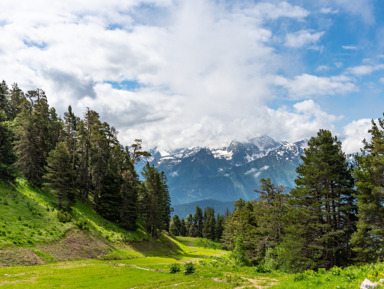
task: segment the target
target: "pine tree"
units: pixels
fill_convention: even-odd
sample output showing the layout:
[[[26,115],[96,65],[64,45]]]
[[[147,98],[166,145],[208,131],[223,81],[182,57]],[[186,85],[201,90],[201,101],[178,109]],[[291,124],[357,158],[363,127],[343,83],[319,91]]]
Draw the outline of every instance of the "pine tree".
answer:
[[[181,236],[181,223],[180,219],[178,215],[174,215],[170,223],[169,232],[175,236]]]
[[[101,189],[100,193],[96,207],[97,212],[106,219],[113,222],[120,222],[120,211],[119,209],[121,205],[121,195],[120,191],[121,183],[121,177],[110,167],[108,167],[101,182]]]
[[[46,169],[47,173],[44,175],[45,185],[48,189],[58,197],[59,205],[60,209],[70,209],[74,205],[76,196],[74,184],[74,172],[72,168],[71,161],[71,157],[67,148],[64,142],[60,142],[56,145],[55,149],[50,152],[47,160],[47,164]]]
[[[203,214],[203,212],[201,208],[198,206],[196,206],[196,208],[195,213],[193,217],[193,221],[194,225],[193,226],[194,230],[193,231],[193,237],[203,237],[203,232],[202,234],[204,221]]]
[[[261,190],[254,190],[259,193],[259,201],[256,203],[254,208],[258,225],[258,231],[261,239],[260,241],[265,247],[263,251],[265,252],[269,249],[274,249],[279,244],[283,234],[284,220],[284,215],[286,211],[286,197],[283,193],[285,189],[281,186],[276,186],[271,183],[271,178],[260,180],[261,184],[260,186]]]
[[[121,214],[121,220],[122,226],[130,230],[135,230],[137,227],[137,221],[139,213],[138,210],[138,198],[139,194],[140,186],[139,178],[134,168],[134,165],[131,159],[130,154],[127,147],[126,147],[123,153],[123,163],[121,171],[122,178],[121,195],[122,193]]]
[[[220,242],[221,240],[224,229],[225,217],[222,215],[218,214],[216,219],[215,230],[215,237],[216,241]]]
[[[170,199],[167,185],[165,176],[163,172],[159,172],[154,166],[150,166],[148,162],[143,170],[143,175],[145,178],[144,184],[145,188],[145,196],[141,198],[141,202],[145,201],[144,205],[143,205],[145,212],[144,216],[147,227],[147,232],[153,236],[158,237],[160,230],[168,230],[171,209],[170,204]]]
[[[204,238],[211,239],[209,240],[214,240],[215,238],[215,228],[216,222],[215,215],[215,211],[213,207],[208,207],[204,209],[204,223],[202,233]]]
[[[30,108],[30,104],[26,98],[23,92],[18,86],[17,83],[13,84],[11,89],[9,92],[8,97],[8,101],[7,103],[8,107],[6,111],[8,119],[12,120],[16,118],[18,114],[22,112],[22,110]]]
[[[180,221],[181,225],[180,223],[180,235],[183,236],[187,236],[186,221],[183,217]]]
[[[50,110],[48,104],[44,91],[38,89],[36,90],[28,91],[27,97],[29,98],[29,108],[24,110],[18,114],[16,121],[17,126],[16,133],[15,150],[18,157],[16,164],[27,179],[33,184],[39,186],[42,181],[42,177],[45,172],[44,170],[49,152],[54,149],[61,133],[61,121],[57,116],[54,110]]]
[[[13,152],[12,139],[12,134],[7,121],[6,122],[6,117],[4,111],[0,111],[0,181],[11,181],[14,179],[13,175],[14,171],[10,166],[15,162],[15,156]]]
[[[357,167],[353,173],[356,179],[358,206],[358,218],[357,229],[353,236],[351,241],[353,246],[353,250],[357,253],[357,261],[365,263],[368,262],[373,262],[379,259],[384,261],[384,254],[383,250],[384,244],[384,181],[383,177],[384,173],[384,120],[379,118],[377,122],[372,121],[372,128],[368,131],[371,135],[371,141],[364,140],[364,148],[361,155],[356,156]]]
[[[301,256],[305,256],[310,261],[316,262],[316,267],[330,268],[334,266],[344,266],[349,264],[352,256],[349,239],[354,229],[356,208],[354,204],[354,181],[345,155],[341,149],[341,142],[327,130],[320,130],[316,137],[312,137],[308,143],[308,147],[305,151],[305,155],[301,157],[303,162],[297,169],[298,176],[295,181],[297,186],[291,192],[293,204],[300,209],[301,215],[301,228],[304,228],[303,235],[305,239],[305,244],[302,249]]]
[[[3,111],[5,115],[6,116],[7,116],[8,104],[8,98],[9,90],[8,86],[4,80],[0,83],[0,111]]]

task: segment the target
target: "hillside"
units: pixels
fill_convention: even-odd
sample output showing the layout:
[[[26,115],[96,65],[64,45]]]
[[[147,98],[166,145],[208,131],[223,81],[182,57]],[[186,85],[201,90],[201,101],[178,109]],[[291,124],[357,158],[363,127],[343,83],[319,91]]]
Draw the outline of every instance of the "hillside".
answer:
[[[130,242],[142,241],[147,243],[152,240],[143,230],[129,231],[122,229],[117,225],[100,217],[89,205],[79,202],[74,206],[71,219],[66,222],[59,222],[56,197],[44,191],[28,185],[24,180],[18,179],[15,185],[0,184],[0,209],[1,213],[0,220],[0,266],[15,265],[29,265],[40,264],[48,262],[89,258],[130,258],[144,255],[132,249]]]

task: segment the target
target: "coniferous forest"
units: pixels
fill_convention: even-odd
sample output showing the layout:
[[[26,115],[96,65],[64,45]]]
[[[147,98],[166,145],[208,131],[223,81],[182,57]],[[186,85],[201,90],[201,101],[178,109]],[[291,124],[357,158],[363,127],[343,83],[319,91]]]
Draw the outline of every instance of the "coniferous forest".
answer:
[[[136,230],[138,220],[142,220],[145,224],[148,233],[156,238],[162,230],[168,230],[171,207],[170,199],[165,175],[154,167],[147,164],[143,172],[144,181],[139,181],[139,176],[134,167],[135,163],[149,154],[141,149],[141,139],[137,139],[130,147],[121,145],[117,138],[118,132],[106,122],[102,122],[98,113],[88,108],[82,118],[74,114],[70,105],[62,118],[57,115],[55,108],[49,106],[45,92],[40,89],[32,90],[25,93],[15,83],[9,88],[4,80],[0,86],[1,167],[0,176],[2,181],[12,182],[16,176],[21,175],[32,185],[43,188],[57,196],[59,208],[64,215],[69,212],[77,200],[90,203],[101,216],[130,230]]]
[[[4,80],[0,85],[0,181],[12,183],[17,177],[25,178],[30,184],[48,191],[57,197],[60,215],[69,214],[76,201],[90,204],[98,214],[128,230],[136,230],[139,223],[143,223],[148,234],[158,239],[164,230],[176,236],[204,237],[209,240],[221,241],[224,247],[234,252],[230,255],[242,265],[261,265],[270,270],[278,269],[289,272],[297,272],[312,269],[339,267],[376,262],[384,259],[384,120],[372,121],[371,140],[365,140],[362,152],[353,157],[348,157],[342,152],[340,140],[328,130],[321,130],[310,139],[301,163],[297,168],[296,187],[289,191],[267,179],[262,179],[258,200],[251,201],[237,200],[233,214],[216,215],[213,208],[196,208],[195,214],[181,219],[176,214],[171,220],[171,203],[165,174],[147,163],[142,172],[143,181],[135,169],[135,163],[150,155],[141,148],[142,141],[138,139],[130,146],[124,146],[118,141],[116,129],[105,122],[101,121],[98,113],[88,108],[82,117],[74,115],[70,105],[62,118],[50,105],[43,90],[37,89],[25,93],[14,83],[10,88]]]

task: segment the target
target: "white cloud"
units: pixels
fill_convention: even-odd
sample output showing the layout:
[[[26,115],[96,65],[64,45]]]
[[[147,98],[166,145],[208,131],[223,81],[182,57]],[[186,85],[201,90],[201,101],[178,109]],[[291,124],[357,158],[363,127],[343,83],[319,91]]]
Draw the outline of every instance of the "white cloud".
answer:
[[[346,50],[357,50],[357,47],[355,46],[351,46],[343,45],[342,48]]]
[[[379,64],[377,65],[364,65],[353,67],[348,69],[347,72],[355,75],[360,76],[371,74],[373,72],[384,69],[384,64]]]
[[[336,9],[333,9],[329,7],[325,7],[327,8],[321,8],[320,11],[321,13],[326,14],[337,14],[340,12]]]
[[[258,169],[256,168],[251,168],[251,169],[247,171],[244,173],[245,175],[252,174],[258,172]]]
[[[278,139],[296,140],[309,137],[322,128],[333,129],[333,124],[339,117],[326,113],[312,99],[272,109],[268,105],[276,99],[275,86],[282,87],[287,90],[291,101],[321,95],[333,95],[347,93],[357,89],[352,80],[346,77],[320,77],[298,70],[287,76],[275,76],[280,72],[300,65],[299,54],[295,60],[275,48],[276,41],[285,42],[288,47],[319,48],[324,32],[314,32],[305,18],[310,16],[310,11],[287,2],[269,1],[256,3],[245,1],[230,7],[221,1],[191,0],[131,0],[91,1],[83,0],[51,1],[48,5],[45,0],[29,1],[16,0],[12,1],[0,1],[1,18],[0,23],[0,65],[3,77],[9,82],[16,82],[25,90],[40,87],[46,91],[50,105],[55,106],[61,114],[70,103],[80,117],[87,106],[99,112],[102,118],[115,126],[120,132],[119,137],[124,144],[130,144],[134,138],[142,138],[144,145],[149,147],[172,148],[183,146],[225,144],[231,139],[242,139],[264,133]],[[109,82],[136,81],[139,87],[130,91],[116,89]],[[299,23],[303,30],[291,34],[296,25],[289,27],[288,23]],[[276,35],[273,29],[277,21],[282,21],[280,34]],[[325,71],[326,65],[319,64],[319,71]],[[286,39],[276,39],[286,34]]]
[[[284,1],[283,2],[277,3],[260,2],[258,3],[250,9],[248,9],[249,12],[267,19],[271,19],[274,20],[282,17],[293,18],[300,20],[306,17],[310,14],[307,10],[299,6],[294,6]]]
[[[327,5],[328,7],[332,7],[336,10],[340,9],[341,10],[353,15],[359,16],[364,22],[371,25],[375,22],[374,11],[374,7],[373,0],[320,0],[323,5]]]
[[[286,35],[285,46],[293,48],[299,48],[304,47],[318,43],[320,39],[324,34],[326,32],[312,32],[308,30],[302,30],[297,32],[289,34]]]
[[[344,139],[342,145],[343,151],[347,153],[353,153],[360,152],[360,149],[363,148],[363,139],[369,140],[371,135],[367,132],[372,126],[371,119],[359,119],[361,120],[354,121],[344,127],[342,138]]]
[[[384,77],[382,77],[381,79],[380,77],[380,82],[384,84]]]
[[[316,70],[317,71],[325,71],[329,70],[329,67],[325,65],[321,65],[317,67]]]
[[[301,75],[297,76],[293,79],[289,79],[282,77],[274,77],[275,84],[286,88],[288,91],[291,98],[296,99],[312,96],[329,95],[342,94],[353,91],[357,90],[357,89],[353,82],[347,76],[319,77],[314,75],[304,74]]]

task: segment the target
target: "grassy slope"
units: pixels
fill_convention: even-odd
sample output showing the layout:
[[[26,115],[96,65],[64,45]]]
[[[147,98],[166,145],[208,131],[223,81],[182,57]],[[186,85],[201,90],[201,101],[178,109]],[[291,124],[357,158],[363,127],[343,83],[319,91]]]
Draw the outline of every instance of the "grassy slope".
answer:
[[[257,288],[357,288],[365,278],[375,281],[384,278],[384,264],[380,263],[367,266],[338,269],[316,273],[312,271],[294,275],[277,272],[265,274],[255,273],[253,268],[240,268],[235,266],[224,256],[228,253],[220,249],[220,245],[197,238],[179,237],[175,239],[165,236],[158,240],[152,240],[141,230],[130,232],[124,230],[100,217],[87,205],[78,202],[75,207],[73,221],[65,224],[58,221],[55,206],[56,198],[45,192],[30,187],[20,179],[15,187],[9,187],[0,183],[0,266],[14,265],[0,269],[0,288],[132,288],[167,288],[175,286],[179,288]],[[182,271],[184,262],[193,262],[196,269],[196,273],[186,276],[181,272],[174,274],[167,273],[173,263],[179,263]],[[80,230],[78,225],[86,222],[89,231]],[[39,266],[14,266],[39,264]]]

